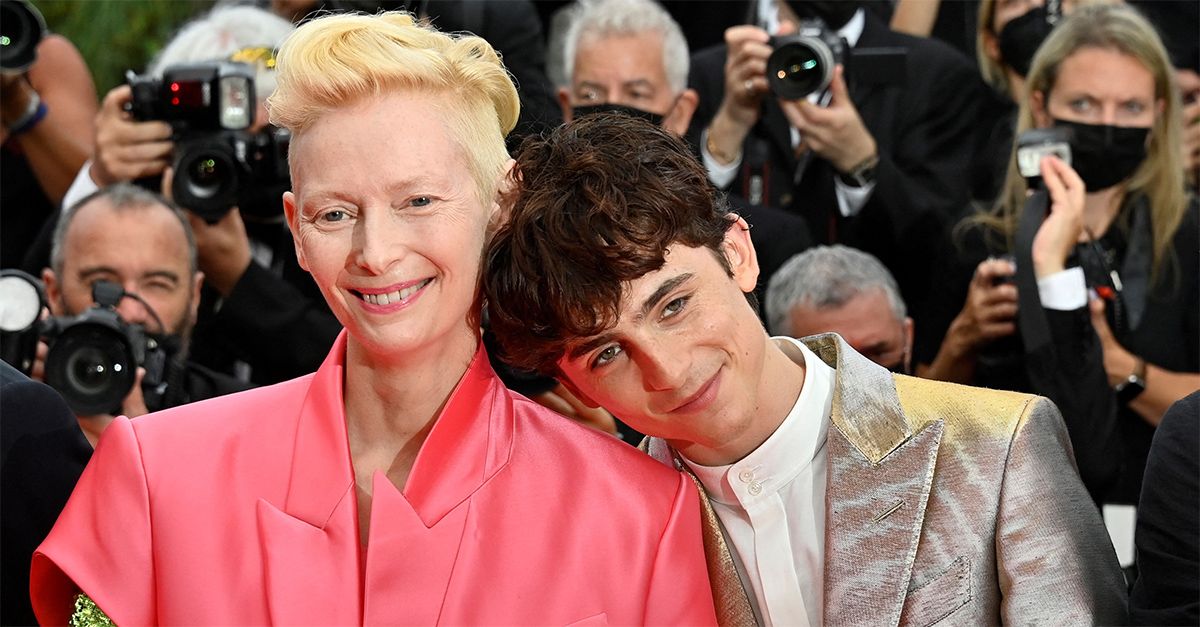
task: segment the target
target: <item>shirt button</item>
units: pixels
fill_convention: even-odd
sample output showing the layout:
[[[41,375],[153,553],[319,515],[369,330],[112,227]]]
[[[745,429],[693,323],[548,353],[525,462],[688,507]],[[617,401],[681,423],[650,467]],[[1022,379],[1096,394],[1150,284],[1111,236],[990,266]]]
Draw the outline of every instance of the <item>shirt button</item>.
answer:
[[[754,478],[754,472],[749,469],[744,469],[738,473],[738,478],[744,483],[750,483]]]
[[[755,496],[759,495],[762,491],[763,487],[760,482],[755,481],[749,485],[748,491],[749,491],[751,495]]]

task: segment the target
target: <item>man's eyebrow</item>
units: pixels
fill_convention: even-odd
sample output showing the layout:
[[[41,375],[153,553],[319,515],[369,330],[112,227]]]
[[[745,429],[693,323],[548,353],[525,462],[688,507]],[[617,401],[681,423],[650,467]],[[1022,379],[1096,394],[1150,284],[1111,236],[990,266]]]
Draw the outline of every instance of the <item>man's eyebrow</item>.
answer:
[[[567,355],[568,361],[573,361],[592,351],[596,348],[612,341],[615,336],[611,333],[601,333],[590,338],[570,349]]]
[[[663,282],[643,303],[636,320],[644,319],[655,306],[669,293],[693,277],[693,273],[684,273]],[[605,332],[594,336],[569,349],[566,356],[570,362],[579,358],[598,347],[615,340],[615,333]]]
[[[643,302],[638,319],[644,319],[657,304],[661,300],[669,293],[685,282],[691,279],[694,275],[689,272],[674,277],[665,281]]]
[[[647,87],[653,89],[655,87],[653,83],[647,79],[643,78],[638,78],[631,80],[625,81],[621,84],[626,88],[633,87]]]

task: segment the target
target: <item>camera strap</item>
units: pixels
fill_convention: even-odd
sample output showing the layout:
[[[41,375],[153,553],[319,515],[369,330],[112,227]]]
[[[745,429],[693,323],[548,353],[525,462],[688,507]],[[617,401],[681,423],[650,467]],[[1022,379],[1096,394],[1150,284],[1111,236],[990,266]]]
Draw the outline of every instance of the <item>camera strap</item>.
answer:
[[[1015,280],[1018,291],[1018,323],[1021,337],[1027,354],[1034,353],[1051,342],[1049,323],[1042,307],[1032,259],[1032,245],[1037,232],[1044,220],[1049,206],[1048,193],[1042,188],[1032,193],[1027,199],[1019,218],[1015,241],[1014,255],[1016,266],[1016,275]]]

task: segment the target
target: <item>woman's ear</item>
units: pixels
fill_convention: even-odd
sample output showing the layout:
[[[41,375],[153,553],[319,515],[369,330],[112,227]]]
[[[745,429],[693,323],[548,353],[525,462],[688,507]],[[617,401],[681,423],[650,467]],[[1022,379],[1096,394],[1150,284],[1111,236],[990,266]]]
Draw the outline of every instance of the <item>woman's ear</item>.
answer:
[[[517,181],[515,177],[519,176],[519,172],[515,167],[515,160],[510,158],[506,163],[496,181],[494,197],[489,212],[489,220],[488,229],[490,234],[506,223],[513,204],[516,199],[514,195]]]
[[[297,259],[299,266],[307,272],[308,268],[301,243],[298,228],[298,221],[299,219],[295,196],[292,191],[285,191],[282,198],[285,215],[288,225],[292,235]]]
[[[1030,102],[1030,109],[1033,119],[1034,125],[1038,128],[1047,128],[1053,125],[1053,121],[1048,112],[1048,98],[1044,91],[1034,91],[1029,94]]]

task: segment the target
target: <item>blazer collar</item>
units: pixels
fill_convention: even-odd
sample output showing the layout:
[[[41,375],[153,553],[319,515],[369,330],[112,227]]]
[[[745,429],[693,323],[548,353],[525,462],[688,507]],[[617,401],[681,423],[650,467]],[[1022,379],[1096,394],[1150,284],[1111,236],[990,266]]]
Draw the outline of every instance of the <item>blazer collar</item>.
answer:
[[[913,430],[902,409],[891,373],[853,350],[838,334],[829,333],[805,338],[801,341],[826,363],[835,369],[834,397],[832,407],[831,422],[867,460],[876,464],[913,435]]]
[[[513,438],[513,414],[511,404],[491,367],[481,341],[475,356],[452,393],[421,449],[411,471],[403,494],[426,526],[432,527],[448,512],[471,495],[508,462]],[[338,504],[351,493],[354,477],[349,448],[343,392],[345,371],[346,335],[344,330],[338,337],[329,355],[313,377],[299,416],[287,498],[283,508],[286,513],[319,528],[325,527]]]

